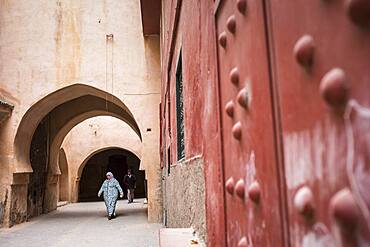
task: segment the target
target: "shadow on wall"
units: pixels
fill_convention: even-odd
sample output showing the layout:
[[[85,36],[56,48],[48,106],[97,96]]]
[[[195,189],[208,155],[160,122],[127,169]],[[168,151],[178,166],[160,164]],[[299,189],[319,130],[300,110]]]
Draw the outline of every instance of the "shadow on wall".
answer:
[[[48,148],[50,128],[49,127],[49,119],[44,119],[46,120],[41,121],[36,130],[33,137],[31,145],[30,156],[30,160],[32,165],[33,173],[30,174],[28,187],[27,206],[27,218],[31,218],[32,216],[36,216],[43,213],[44,192],[46,189],[46,178],[48,162],[48,156],[49,148]]]
[[[88,160],[82,171],[81,178],[79,184],[78,202],[99,201],[104,199],[97,197],[97,193],[101,185],[105,179],[106,172],[110,171],[119,182],[123,190],[124,190],[125,198],[127,198],[127,192],[123,181],[128,169],[131,169],[137,180],[137,187],[135,191],[135,198],[142,198],[146,197],[145,191],[145,171],[139,171],[140,160],[136,155],[129,151],[118,148],[112,148],[97,153]]]
[[[59,161],[58,161],[60,172],[61,173],[59,177],[59,201],[69,201],[69,175],[67,158],[65,152],[63,148],[61,148],[59,154]]]
[[[60,148],[65,136],[74,126],[87,119],[92,117],[105,115],[115,117],[127,123],[136,133],[141,140],[140,130],[137,123],[132,114],[122,101],[116,97],[102,90],[89,86],[81,84],[74,84],[53,92],[40,100],[29,109],[22,118],[15,139],[15,173],[20,174],[29,174],[29,184],[19,184],[17,188],[14,186],[11,190],[15,190],[27,191],[27,197],[23,196],[26,193],[13,193],[12,202],[19,206],[12,206],[10,215],[15,215],[10,218],[10,224],[19,223],[27,219],[56,209],[60,196],[64,197],[63,192],[59,195],[60,188],[58,184],[59,175],[63,174],[63,167],[58,166],[59,160]]]

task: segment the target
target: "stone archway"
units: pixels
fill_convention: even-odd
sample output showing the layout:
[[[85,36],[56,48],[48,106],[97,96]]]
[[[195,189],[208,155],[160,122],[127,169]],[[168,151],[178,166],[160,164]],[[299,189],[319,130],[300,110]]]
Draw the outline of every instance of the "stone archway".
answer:
[[[12,222],[20,222],[28,218],[56,209],[58,198],[58,178],[61,173],[58,164],[58,159],[60,147],[66,134],[75,126],[79,123],[91,117],[105,115],[118,118],[125,122],[131,127],[141,140],[141,133],[138,125],[132,114],[123,102],[116,97],[108,93],[93,87],[81,84],[74,84],[52,93],[40,100],[29,109],[23,117],[18,128],[15,139],[14,146],[16,161],[14,166],[13,177],[30,176],[28,178],[19,179],[26,182],[17,184],[18,188],[23,192],[13,195],[12,201],[16,200],[24,206],[12,208],[15,212],[10,214],[18,216],[9,220]],[[30,149],[42,151],[38,153],[39,156],[31,155]],[[25,200],[25,194],[28,199],[29,200]]]
[[[145,178],[145,171],[139,171],[140,159],[136,154],[129,150],[118,147],[106,147],[95,151],[86,157],[79,167],[78,166],[77,177],[75,187],[75,197],[80,201],[95,201],[100,200],[96,195],[96,194],[105,178],[106,171],[112,171],[122,188],[125,190],[125,186],[123,182],[124,175],[127,174],[127,169],[132,169],[137,179],[137,188],[136,193],[138,198],[142,198],[146,197]],[[94,174],[94,176],[90,175]]]
[[[15,173],[23,173],[32,172],[32,168],[30,164],[29,155],[29,149],[34,132],[39,124],[47,115],[53,111],[55,115],[61,117],[56,122],[58,130],[71,121],[70,124],[74,126],[73,122],[80,122],[88,118],[105,114],[118,117],[127,123],[137,134],[141,138],[141,133],[138,125],[133,115],[125,104],[119,99],[113,95],[97,88],[82,84],[74,84],[58,90],[46,96],[33,105],[23,116],[16,133],[14,144],[17,161],[14,170]],[[93,102],[93,104],[85,105]],[[86,105],[86,108],[81,106]]]
[[[86,160],[86,158],[96,153],[97,150],[103,151],[107,148],[119,148],[127,150],[134,154],[140,159],[140,168],[142,171],[142,152],[143,144],[135,133],[127,124],[116,118],[108,116],[100,116],[88,119],[80,123],[67,133],[61,146],[65,151],[67,157],[70,178],[69,183],[69,202],[78,202],[76,185],[81,174],[79,169]]]

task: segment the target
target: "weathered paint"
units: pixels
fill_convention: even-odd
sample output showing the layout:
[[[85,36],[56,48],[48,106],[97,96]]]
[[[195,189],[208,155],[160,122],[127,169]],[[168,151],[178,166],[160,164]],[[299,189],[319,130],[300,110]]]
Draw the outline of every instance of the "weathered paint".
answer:
[[[226,32],[226,43],[224,47],[218,40],[218,67],[219,75],[222,131],[224,180],[232,178],[236,181],[233,193],[226,193],[226,214],[227,240],[228,246],[236,246],[245,239],[250,239],[249,244],[259,246],[284,246],[283,224],[284,220],[281,215],[281,206],[279,202],[282,200],[278,177],[276,156],[273,115],[272,108],[268,60],[268,50],[266,46],[266,34],[264,28],[264,6],[262,1],[248,1],[248,9],[245,13],[239,10],[234,1],[223,1],[218,7],[215,17],[217,28],[217,37],[221,37]],[[223,109],[230,101],[234,102],[234,113],[231,117]]]
[[[262,1],[191,1],[170,0],[162,2],[161,52],[162,68],[162,132],[165,137],[162,148],[164,169],[168,161],[173,164],[176,156],[176,127],[175,117],[174,78],[179,50],[183,52],[185,95],[189,95],[185,108],[187,130],[185,137],[190,158],[197,153],[203,155],[205,161],[206,195],[207,213],[207,238],[209,246],[270,246],[293,246],[367,246],[369,242],[369,194],[366,190],[369,186],[368,160],[369,150],[369,65],[368,1],[315,1],[311,2],[266,0]],[[261,201],[274,206],[267,209],[278,217],[272,221],[280,222],[279,226],[268,228],[272,218],[244,208],[230,210],[230,206],[240,198],[241,175],[248,186],[255,179],[264,176],[259,187],[254,184],[248,189],[251,199],[261,189]],[[238,154],[233,148],[232,135],[238,140],[248,139],[248,145],[243,145]],[[226,196],[226,222],[224,213],[212,205],[222,201],[224,192]],[[247,100],[243,99],[244,93],[229,88],[245,86],[249,93]],[[218,69],[214,66],[217,62],[214,51],[219,38]],[[239,121],[236,125],[228,124],[230,117]],[[240,35],[250,31],[238,45]],[[260,114],[266,117],[262,122],[256,121]],[[223,160],[218,159],[215,150],[219,154],[223,151]],[[213,86],[219,83],[221,88],[215,92]],[[227,184],[225,190],[219,191],[225,180]],[[203,123],[212,119],[207,125],[200,125],[199,118]],[[271,167],[260,167],[266,161]],[[249,223],[260,218],[260,224]],[[167,147],[171,148],[170,158],[167,154]],[[271,189],[277,189],[278,193],[271,194]],[[230,103],[231,98],[224,95],[232,95],[234,102]],[[261,137],[267,133],[269,141]],[[223,149],[219,150],[217,143],[222,144]],[[200,112],[198,105],[205,106]],[[343,198],[352,199],[345,203]],[[224,234],[226,226],[228,239]],[[257,122],[259,126],[250,128]],[[226,191],[235,192],[232,196]],[[192,85],[196,79],[198,85]],[[214,164],[217,169],[210,169]]]
[[[45,100],[49,111],[66,101],[72,94],[60,95],[59,99],[44,98],[62,88],[80,83],[114,95],[128,107],[137,121],[138,127],[143,134],[143,147],[146,151],[142,158],[143,168],[152,170],[147,172],[149,191],[149,220],[154,221],[161,221],[161,195],[157,193],[161,186],[157,136],[159,132],[158,109],[160,98],[159,86],[160,80],[159,36],[144,37],[142,27],[140,11],[140,1],[85,1],[60,0],[35,2],[23,1],[16,2],[0,1],[0,44],[1,48],[0,55],[1,64],[0,77],[0,96],[16,106],[10,118],[0,125],[0,160],[2,169],[0,169],[0,201],[5,205],[4,224],[10,226],[13,222],[9,222],[10,208],[14,211],[14,218],[21,218],[16,215],[22,211],[21,216],[26,210],[25,200],[26,198],[29,169],[18,171],[22,173],[13,173],[18,167],[29,167],[29,163],[19,161],[28,158],[17,155],[14,140],[21,121],[27,111],[39,101]],[[36,124],[49,112],[40,107],[34,114]],[[54,148],[56,162],[60,146]],[[31,135],[36,126],[26,128]],[[113,34],[113,39],[107,40],[106,34]],[[146,132],[146,128],[152,128],[151,132]],[[54,176],[53,187],[56,181]],[[62,140],[57,140],[60,145]],[[104,101],[110,101],[104,97]]]
[[[312,1],[308,3],[304,1],[285,1],[267,0],[268,33],[271,52],[271,72],[274,90],[275,106],[278,110],[280,128],[279,133],[283,147],[290,235],[289,239],[292,246],[300,245],[343,246],[366,246],[370,244],[369,193],[363,190],[370,185],[369,164],[366,160],[369,154],[368,115],[370,84],[369,60],[370,54],[370,39],[368,27],[361,26],[350,17],[355,12],[358,17],[361,11],[352,12],[351,5],[360,3],[362,10],[368,9],[362,4],[368,1]],[[298,190],[305,185],[312,191],[314,209],[311,217],[302,216],[294,206],[294,198]],[[353,204],[348,203],[344,205],[342,200],[334,200],[344,194],[354,200]],[[311,40],[309,45],[302,45],[302,40],[309,36]],[[310,63],[301,63],[303,54]],[[348,226],[356,224],[354,229]],[[343,214],[349,215],[346,219]],[[299,49],[302,55],[298,55]]]
[[[176,143],[176,121],[175,74],[180,49],[182,49],[185,122],[185,165],[191,166],[191,159],[199,156],[203,157],[203,166],[204,174],[198,174],[200,180],[204,180],[206,185],[205,196],[206,222],[204,222],[207,230],[206,238],[209,246],[225,246],[224,208],[222,187],[223,183],[221,161],[220,136],[220,124],[218,120],[219,112],[216,60],[215,25],[213,17],[213,1],[191,1],[170,0],[162,1],[161,38],[162,84],[162,124],[163,144],[161,148],[165,173],[169,158],[170,164],[176,165],[177,150]],[[166,153],[170,147],[170,157]],[[192,20],[191,25],[188,20]],[[177,177],[174,181],[181,178]]]

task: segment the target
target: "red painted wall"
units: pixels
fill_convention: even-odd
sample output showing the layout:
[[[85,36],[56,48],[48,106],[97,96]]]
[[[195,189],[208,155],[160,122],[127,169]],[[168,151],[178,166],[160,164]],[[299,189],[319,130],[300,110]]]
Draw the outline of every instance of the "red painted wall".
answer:
[[[185,125],[185,158],[190,159],[199,155],[203,157],[206,186],[206,209],[208,244],[212,246],[223,246],[225,230],[224,225],[224,204],[221,162],[219,110],[216,62],[216,43],[213,16],[213,1],[201,1],[193,0],[189,1],[166,0],[162,1],[162,31],[161,35],[162,81],[162,117],[162,132],[166,137],[166,142],[162,146],[162,158],[167,146],[171,147],[171,164],[176,164],[177,157],[176,114],[176,70],[180,49],[182,50],[182,60]],[[166,111],[170,100],[170,112]],[[162,164],[167,161],[162,159]]]
[[[358,18],[368,10],[367,1],[314,1],[310,2],[282,0],[247,1],[246,13],[240,5],[243,1],[181,0],[164,0],[162,4],[162,112],[163,120],[162,131],[166,137],[162,152],[171,147],[171,163],[175,165],[177,155],[175,93],[176,68],[179,51],[182,47],[185,108],[185,121],[186,159],[201,155],[204,160],[204,170],[206,185],[206,210],[208,242],[209,246],[226,246],[225,227],[225,207],[227,211],[228,244],[245,246],[249,243],[260,244],[267,239],[275,246],[300,246],[310,241],[317,243],[326,239],[331,244],[341,243],[345,246],[362,246],[369,243],[369,212],[364,202],[369,196],[365,189],[370,177],[360,171],[356,176],[350,168],[369,170],[369,164],[360,160],[369,156],[368,144],[370,140],[368,133],[369,120],[369,70],[363,69],[369,67],[369,18]],[[233,168],[238,166],[244,169],[246,165],[228,152],[223,155],[221,150],[230,150],[226,138],[221,139],[220,114],[220,93],[226,94],[218,88],[218,73],[221,85],[230,82],[228,63],[239,67],[241,79],[250,78],[253,102],[242,120],[248,119],[244,133],[248,133],[248,126],[255,125],[254,139],[248,142],[243,139],[246,145],[240,149],[240,154],[245,155],[248,146],[254,145],[259,151],[256,168],[261,188],[256,190],[262,199],[251,205],[253,194],[237,199],[235,195],[233,181],[225,199],[223,191],[224,177],[222,165],[229,164]],[[217,69],[215,18],[219,18],[218,30],[227,32],[229,52],[219,57],[219,73]],[[282,227],[271,227],[269,231],[263,229],[265,220],[276,222],[260,213],[267,209],[280,215]],[[270,149],[259,136],[265,129],[257,125],[258,121],[273,129],[270,140]],[[267,96],[271,102],[264,105],[267,121],[262,120],[263,109],[256,107]],[[239,219],[243,227],[246,215],[260,224],[251,223],[247,228],[240,230]],[[300,42],[308,33],[314,41],[308,47]],[[235,172],[241,185],[248,173]],[[308,56],[309,63],[303,65],[300,56]],[[225,168],[225,180],[232,181],[232,177]],[[314,214],[304,212],[304,204],[313,210]],[[266,56],[262,64],[256,62],[260,56]],[[271,234],[281,231],[281,240]],[[230,137],[232,132],[225,128],[225,135]],[[239,211],[227,206],[237,204]],[[277,188],[280,192],[272,195],[271,191]],[[275,163],[266,161],[267,154]],[[268,165],[273,166],[277,170],[267,169]],[[261,45],[266,46],[267,50],[261,49]],[[357,189],[362,187],[363,195]],[[278,177],[278,182],[270,182]],[[169,105],[169,111],[164,110]],[[218,10],[214,13],[215,5]]]

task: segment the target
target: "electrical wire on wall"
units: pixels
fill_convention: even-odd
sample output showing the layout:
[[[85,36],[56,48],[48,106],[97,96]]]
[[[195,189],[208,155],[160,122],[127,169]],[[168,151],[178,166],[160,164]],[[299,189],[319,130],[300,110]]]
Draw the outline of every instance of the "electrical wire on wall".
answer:
[[[113,57],[114,51],[113,47],[114,49],[113,41],[114,35],[112,34],[107,34],[106,37],[106,66],[105,81],[106,87],[105,89],[108,94],[109,90],[108,83],[108,81],[112,82],[111,83],[111,99],[113,102],[114,84],[114,55]],[[106,102],[106,111],[108,111],[109,113],[107,94],[106,94],[105,98]],[[108,78],[108,71],[110,71],[111,75],[109,76],[111,76],[110,80]],[[110,69],[109,67],[110,65]]]

